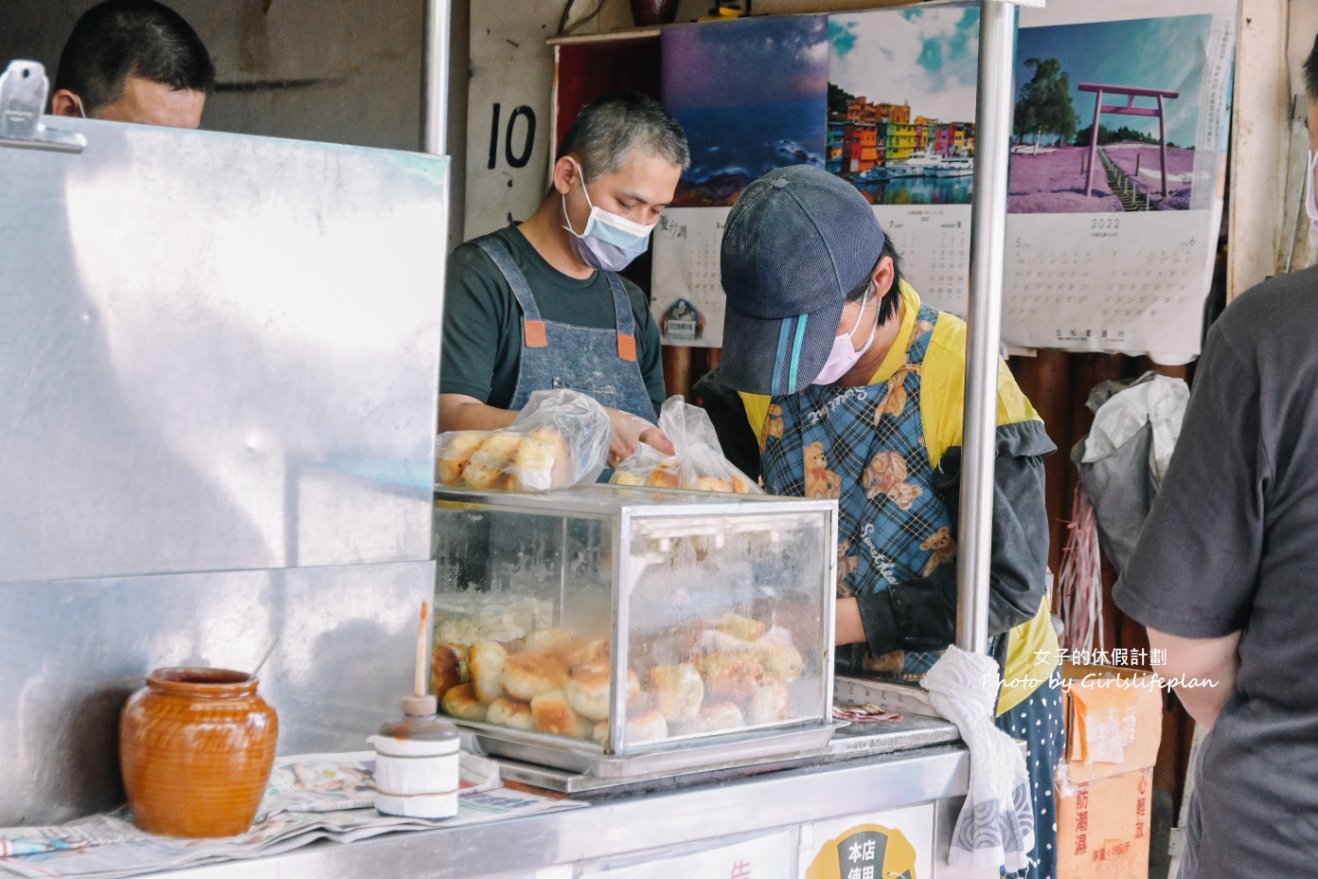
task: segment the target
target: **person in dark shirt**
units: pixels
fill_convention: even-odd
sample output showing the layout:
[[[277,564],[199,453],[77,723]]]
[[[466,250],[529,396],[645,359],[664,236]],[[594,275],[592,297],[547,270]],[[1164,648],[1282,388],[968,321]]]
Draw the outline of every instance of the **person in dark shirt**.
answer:
[[[204,43],[186,21],[175,11],[153,0],[107,0],[87,10],[76,23],[62,50],[51,100],[51,113],[57,115],[195,129],[199,127],[207,93],[214,85],[214,68]]]
[[[565,386],[588,394],[607,407],[614,429],[608,464],[617,465],[642,440],[668,454],[674,449],[654,423],[665,396],[659,332],[642,291],[616,274],[648,246],[650,234],[675,191],[681,172],[689,163],[689,149],[681,125],[659,102],[639,94],[625,93],[604,97],[584,107],[565,136],[553,167],[551,188],[533,217],[471,241],[454,250],[448,264],[440,381],[440,430],[495,429],[509,425],[534,391]]]
[[[1227,308],[1208,333],[1176,450],[1135,550],[1114,592],[1116,603],[1127,614],[1147,627],[1157,671],[1169,679],[1190,715],[1210,733],[1203,743],[1188,818],[1188,840],[1181,879],[1241,876],[1311,877],[1318,848],[1318,653],[1318,472],[1312,460],[1318,449],[1318,354],[1313,327],[1318,324],[1318,267],[1268,280],[1247,292]],[[1306,191],[1309,216],[1318,225],[1313,156],[1318,155],[1318,43],[1305,63],[1311,153]]]

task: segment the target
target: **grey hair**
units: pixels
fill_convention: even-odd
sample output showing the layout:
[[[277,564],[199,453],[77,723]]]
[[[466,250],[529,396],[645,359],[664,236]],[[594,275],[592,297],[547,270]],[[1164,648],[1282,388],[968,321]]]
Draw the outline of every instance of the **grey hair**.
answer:
[[[690,154],[686,136],[679,122],[664,105],[650,97],[634,92],[622,92],[602,97],[585,106],[579,113],[563,138],[555,161],[569,154],[577,158],[582,167],[585,180],[589,182],[603,175],[617,171],[632,152],[661,157],[684,170],[690,165]]]
[[[1304,64],[1303,69],[1306,88],[1311,101],[1318,102],[1318,37],[1316,37],[1313,49]]]

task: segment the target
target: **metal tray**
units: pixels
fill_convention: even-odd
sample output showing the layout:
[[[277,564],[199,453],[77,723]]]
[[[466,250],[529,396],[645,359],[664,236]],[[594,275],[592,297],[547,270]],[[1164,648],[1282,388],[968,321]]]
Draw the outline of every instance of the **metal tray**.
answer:
[[[754,762],[780,755],[824,750],[839,725],[835,723],[788,727],[768,732],[739,733],[705,739],[679,741],[627,756],[606,755],[599,748],[583,743],[579,745],[559,737],[471,722],[458,722],[472,737],[480,750],[487,754],[574,772],[602,779],[618,779]]]
[[[915,714],[907,714],[899,721],[867,722],[853,722],[840,729],[827,745],[829,755],[848,758],[875,755],[899,751],[916,749],[938,744],[950,744],[960,741],[960,734],[955,725],[943,719]]]
[[[917,685],[838,675],[834,679],[834,703],[870,703],[889,711],[907,716],[939,717],[933,708],[928,692]]]
[[[622,778],[606,778],[523,762],[504,757],[496,757],[504,779],[575,796],[613,796],[683,789],[692,786],[787,769],[837,764],[859,758],[868,758],[955,744],[960,740],[955,726],[945,721],[917,716],[895,722],[839,724],[834,736],[824,747],[775,755],[753,760],[732,761],[683,770],[676,770]]]

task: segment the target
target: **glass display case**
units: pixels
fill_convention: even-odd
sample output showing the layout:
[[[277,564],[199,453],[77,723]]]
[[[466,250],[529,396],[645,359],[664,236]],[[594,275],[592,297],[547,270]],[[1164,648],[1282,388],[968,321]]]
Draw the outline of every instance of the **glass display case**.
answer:
[[[543,494],[436,492],[435,543],[437,570],[432,678],[443,711],[477,734],[488,752],[605,777],[641,774],[748,759],[823,746],[833,729],[831,709],[837,510],[835,501],[591,485]]]

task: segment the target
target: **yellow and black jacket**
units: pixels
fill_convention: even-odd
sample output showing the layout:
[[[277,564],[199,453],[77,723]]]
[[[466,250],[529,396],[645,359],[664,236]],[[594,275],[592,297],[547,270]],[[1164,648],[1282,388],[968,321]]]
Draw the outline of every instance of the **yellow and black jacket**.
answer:
[[[781,398],[741,394],[748,421],[759,440],[767,486],[778,494],[840,497],[839,594],[857,597],[868,642],[866,669],[906,678],[917,677],[955,637],[956,600],[955,565],[964,398],[966,327],[962,320],[922,304],[916,290],[902,282],[902,327],[867,389],[809,389]],[[1048,536],[1042,457],[1056,450],[1035,411],[1003,363],[999,373],[989,620],[990,635],[1007,634],[999,713],[1007,712],[1048,681],[1057,663],[1057,643],[1045,597]]]

